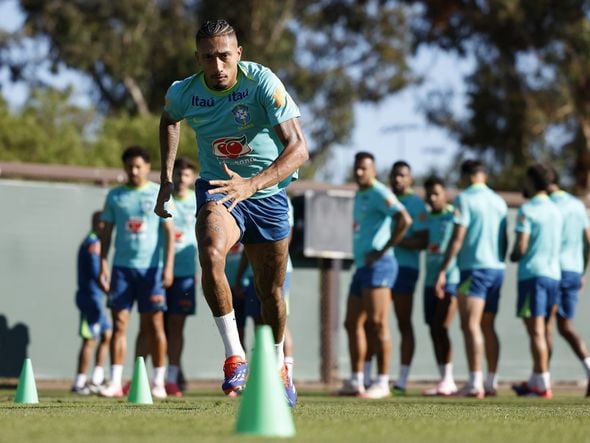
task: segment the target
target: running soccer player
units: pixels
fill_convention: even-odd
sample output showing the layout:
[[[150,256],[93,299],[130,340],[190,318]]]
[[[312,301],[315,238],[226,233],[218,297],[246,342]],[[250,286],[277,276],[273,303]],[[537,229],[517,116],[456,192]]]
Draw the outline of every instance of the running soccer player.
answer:
[[[583,285],[583,275],[590,259],[590,224],[585,206],[581,201],[559,187],[559,174],[550,166],[548,172],[550,181],[549,190],[551,200],[556,204],[562,215],[563,221],[562,243],[560,256],[561,276],[558,301],[557,326],[559,333],[569,344],[573,351],[582,363],[588,380],[586,392],[586,396],[590,398],[590,354],[585,343],[573,325],[580,290]],[[549,355],[551,358],[552,337],[549,333],[548,342],[550,347]]]
[[[445,296],[446,276],[455,256],[460,270],[460,281],[458,289],[458,304],[468,363],[470,373],[468,382],[457,394],[463,396],[482,398],[486,395],[492,396],[496,395],[497,385],[497,369],[499,354],[499,342],[494,325],[499,303],[500,291],[504,276],[505,265],[504,260],[507,248],[507,206],[504,200],[486,185],[487,175],[483,164],[477,160],[465,160],[461,166],[461,178],[470,185],[458,195],[454,203],[454,229],[442,262],[435,285],[439,297]],[[488,375],[484,384],[482,366],[484,346],[488,365]]]
[[[444,255],[453,231],[454,209],[452,205],[448,203],[444,181],[440,177],[433,176],[424,181],[425,197],[430,209],[426,219],[428,230],[426,253],[426,269],[424,293],[424,314],[425,322],[429,327],[435,355],[441,377],[441,379],[435,387],[424,391],[424,395],[436,395],[445,396],[454,395],[457,391],[452,370],[452,349],[449,331],[457,309],[456,292],[460,277],[455,258],[451,262],[446,271],[446,282],[442,296],[436,293],[435,284]]]
[[[80,312],[80,335],[82,339],[82,343],[78,359],[77,374],[71,390],[75,394],[86,395],[97,393],[104,380],[104,364],[107,355],[112,333],[112,328],[104,309],[104,293],[99,286],[100,262],[100,249],[101,245],[99,237],[102,228],[101,211],[92,213],[91,230],[79,247],[77,259],[77,276],[78,288],[76,294],[76,304]],[[95,363],[90,383],[87,383],[87,373],[93,350],[98,341],[98,346],[96,350]]]
[[[536,163],[527,169],[523,191],[523,195],[530,200],[522,205],[517,215],[516,238],[510,258],[512,262],[518,262],[518,291],[517,316],[523,319],[526,330],[529,336],[533,365],[532,375],[527,382],[512,387],[518,395],[536,396],[544,398],[552,398],[549,368],[549,348],[546,331],[546,324],[550,322],[556,311],[561,276],[560,263],[561,237],[563,226],[560,211],[548,196],[547,190],[550,183],[548,168]]]
[[[394,250],[395,256],[399,266],[398,276],[392,289],[392,296],[395,315],[398,323],[398,328],[401,336],[400,343],[400,362],[399,375],[394,385],[394,394],[401,395],[405,394],[408,377],[415,349],[415,341],[412,321],[413,297],[419,275],[420,259],[420,250],[409,247],[415,242],[423,243],[427,235],[427,229],[424,223],[426,219],[426,207],[424,201],[415,194],[412,188],[413,180],[410,165],[404,161],[398,161],[393,164],[390,175],[390,183],[394,193],[408,212],[413,222],[402,241]]]
[[[339,395],[357,395],[371,399],[385,398],[390,395],[389,380],[389,368],[391,349],[389,325],[390,299],[391,289],[397,274],[397,264],[392,249],[403,237],[412,222],[409,214],[391,191],[376,179],[376,171],[373,154],[366,152],[360,152],[355,155],[354,174],[358,189],[355,195],[354,205],[353,248],[356,271],[353,276],[348,297],[345,324],[348,337],[352,377],[345,381]],[[363,367],[369,342],[377,355],[378,377],[365,391]]]
[[[244,387],[248,368],[243,347],[240,342],[232,301],[230,286],[225,275],[225,263],[228,252],[239,240],[243,243],[253,270],[257,294],[261,300],[263,321],[273,329],[278,369],[283,377],[287,399],[292,407],[296,402],[296,391],[288,379],[283,350],[286,318],[282,289],[286,270],[289,239],[288,207],[285,188],[295,177],[297,169],[309,158],[307,146],[299,121],[300,114],[297,106],[275,74],[269,69],[257,63],[241,61],[242,51],[233,28],[224,20],[206,21],[196,34],[197,58],[203,71],[172,84],[166,95],[166,103],[160,124],[160,137],[162,166],[160,191],[154,212],[163,217],[172,217],[163,205],[171,198],[173,163],[177,152],[181,120],[186,120],[195,132],[198,146],[201,178],[196,181],[197,217],[196,230],[203,290],[224,344],[225,354],[223,392],[233,396]]]
[[[144,336],[150,344],[154,370],[152,393],[155,398],[166,398],[165,382],[167,346],[163,313],[166,309],[165,287],[169,287],[173,282],[174,254],[174,227],[172,221],[158,218],[151,209],[156,201],[158,185],[148,180],[150,165],[149,151],[139,146],[131,146],[124,151],[122,159],[127,177],[127,183],[111,190],[107,196],[102,216],[104,226],[101,236],[102,243],[100,277],[101,288],[108,294],[108,305],[111,310],[114,328],[111,343],[111,381],[99,393],[106,397],[120,397],[124,395],[122,385],[123,366],[127,345],[126,337],[130,311],[136,300],[140,316],[140,328],[139,337]],[[109,272],[107,259],[110,248],[113,230],[116,230],[112,276]]]
[[[173,197],[175,216],[175,236],[174,280],[172,286],[166,289],[167,309],[165,315],[166,333],[168,344],[168,366],[165,386],[167,394],[178,397],[183,395],[178,383],[181,359],[184,342],[184,327],[187,316],[195,315],[196,309],[196,286],[195,282],[197,245],[194,227],[196,219],[196,201],[195,194],[191,187],[195,181],[196,175],[196,167],[194,163],[185,157],[179,157],[174,164],[174,192]]]

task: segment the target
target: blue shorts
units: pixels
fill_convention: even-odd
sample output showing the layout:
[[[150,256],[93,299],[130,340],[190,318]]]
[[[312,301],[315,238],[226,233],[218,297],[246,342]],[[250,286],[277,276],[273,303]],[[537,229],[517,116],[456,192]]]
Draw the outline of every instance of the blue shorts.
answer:
[[[115,310],[131,309],[135,300],[138,302],[138,311],[141,313],[160,311],[166,311],[166,298],[165,291],[162,284],[162,268],[157,268],[137,269],[120,267],[114,266],[112,272],[111,285],[108,297],[108,307]]]
[[[167,313],[172,314],[194,315],[196,311],[196,293],[195,276],[189,276],[187,277],[175,277],[172,286],[166,290]]]
[[[436,297],[435,287],[424,286],[424,302],[423,306],[424,310],[424,319],[426,324],[430,325],[433,321],[436,310],[437,301],[441,300]],[[445,285],[445,296],[455,296],[457,291],[457,284],[449,283]]]
[[[497,314],[499,305],[500,291],[504,278],[504,269],[476,269],[471,270],[461,271],[458,293],[462,295],[475,297],[484,299],[485,303],[484,312]]]
[[[517,282],[518,284],[517,317],[525,318],[538,317],[549,317],[552,308],[557,302],[559,290],[559,281],[546,277],[537,277]]]
[[[281,191],[271,196],[258,199],[250,199],[238,202],[231,213],[241,232],[240,243],[258,243],[278,241],[286,238],[290,235],[291,229],[289,223],[287,195],[283,188]],[[214,188],[205,180],[199,178],[196,183],[197,213],[205,203],[218,200],[223,198],[224,194],[208,194],[208,190]],[[231,203],[226,201],[225,206],[229,207]]]
[[[103,295],[94,296],[77,293],[76,296],[76,304],[80,312],[80,317],[79,334],[81,338],[98,340],[104,332],[112,329],[112,325],[107,316],[104,307]]]
[[[393,294],[398,295],[413,295],[415,290],[419,275],[419,270],[410,267],[400,266],[398,274],[392,289]]]
[[[563,318],[568,319],[572,319],[574,318],[580,290],[581,286],[581,281],[582,275],[578,273],[569,271],[562,271],[562,274],[560,283],[557,303],[558,305],[558,315]]]
[[[356,270],[353,276],[350,286],[349,295],[356,297],[362,297],[362,290],[370,288],[391,288],[398,274],[398,265],[393,255],[386,255],[369,266],[364,266]]]
[[[249,286],[245,289],[244,310],[243,309],[244,322],[247,317],[250,317],[256,321],[261,320],[261,306],[259,298],[257,297],[253,278],[251,278]],[[292,276],[292,272],[288,272],[285,276],[283,287],[283,295],[285,302],[286,315],[289,315],[289,292]]]

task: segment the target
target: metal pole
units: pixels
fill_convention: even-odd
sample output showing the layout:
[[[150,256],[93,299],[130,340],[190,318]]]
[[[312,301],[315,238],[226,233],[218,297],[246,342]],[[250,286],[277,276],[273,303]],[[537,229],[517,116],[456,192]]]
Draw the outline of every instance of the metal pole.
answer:
[[[321,379],[323,383],[328,384],[335,382],[338,377],[338,369],[337,350],[341,328],[339,316],[339,294],[340,288],[339,282],[342,263],[340,259],[320,259],[320,343]]]

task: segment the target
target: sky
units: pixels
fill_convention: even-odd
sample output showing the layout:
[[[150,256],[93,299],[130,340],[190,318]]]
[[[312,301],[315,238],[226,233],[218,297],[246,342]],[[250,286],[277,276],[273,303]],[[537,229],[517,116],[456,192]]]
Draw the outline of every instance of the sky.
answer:
[[[451,55],[437,51],[426,49],[421,51],[411,60],[411,65],[418,75],[425,79],[421,86],[407,88],[403,91],[386,99],[377,105],[355,105],[355,126],[350,142],[345,145],[337,146],[332,150],[330,158],[317,179],[342,184],[350,174],[354,153],[362,150],[371,152],[375,155],[377,167],[381,171],[388,170],[392,163],[401,159],[406,160],[412,167],[415,176],[423,175],[433,169],[444,173],[457,151],[459,145],[446,131],[428,124],[418,108],[420,100],[424,98],[427,91],[437,88],[452,89],[455,93],[451,107],[461,113],[464,97],[463,76],[469,71],[469,64]],[[74,99],[81,104],[88,104],[87,92],[91,86],[89,82],[72,71],[62,70],[56,76],[45,72],[40,74],[57,88],[64,88],[70,85],[74,88]],[[16,0],[0,0],[0,30],[13,31],[19,28],[23,20]],[[18,107],[27,99],[27,88],[23,85],[16,85],[8,90],[2,90],[2,94],[11,106]],[[8,73],[0,68],[0,77],[3,81]]]

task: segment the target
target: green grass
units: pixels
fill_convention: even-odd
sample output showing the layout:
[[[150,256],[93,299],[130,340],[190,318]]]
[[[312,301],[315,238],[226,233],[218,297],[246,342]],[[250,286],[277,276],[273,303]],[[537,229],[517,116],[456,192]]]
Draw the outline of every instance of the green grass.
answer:
[[[577,394],[559,394],[552,400],[518,398],[505,391],[497,398],[482,401],[467,399],[424,398],[417,395],[376,401],[333,397],[315,392],[302,392],[300,402],[293,412],[297,434],[292,442],[426,442],[430,443],[463,442],[541,443],[590,442],[590,401]],[[262,439],[234,434],[234,429],[239,400],[231,400],[212,392],[192,392],[185,398],[160,401],[150,406],[138,406],[108,399],[75,397],[65,391],[39,390],[41,404],[37,405],[18,405],[13,403],[14,390],[0,390],[0,442],[23,443],[49,442],[54,443],[78,442],[83,443],[135,442],[154,443],[258,441]]]

